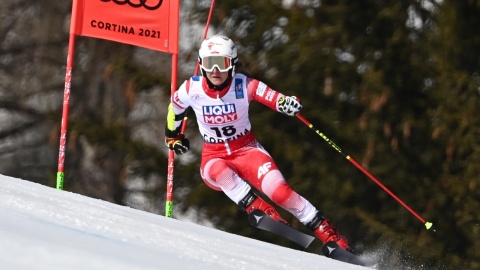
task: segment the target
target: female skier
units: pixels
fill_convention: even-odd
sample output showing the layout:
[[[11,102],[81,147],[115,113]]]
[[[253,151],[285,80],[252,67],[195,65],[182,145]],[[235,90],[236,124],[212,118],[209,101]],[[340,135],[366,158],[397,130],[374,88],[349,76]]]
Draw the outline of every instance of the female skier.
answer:
[[[272,158],[256,139],[252,132],[248,112],[250,101],[257,101],[276,111],[292,116],[296,115],[303,108],[296,96],[286,96],[272,89],[262,82],[239,73],[235,73],[235,67],[238,62],[236,46],[230,38],[218,35],[203,41],[199,50],[199,60],[202,76],[195,76],[185,81],[175,93],[168,108],[166,131],[166,145],[177,154],[186,153],[190,148],[189,142],[180,131],[185,110],[190,106],[195,113],[200,133],[204,141],[200,171],[203,181],[212,189],[222,191],[247,214],[258,208],[278,221],[286,223],[274,207],[262,199],[257,192],[262,192],[276,204],[292,214],[318,237],[323,243],[334,241],[342,248],[353,253],[346,240],[330,223],[318,209],[289,186]]]

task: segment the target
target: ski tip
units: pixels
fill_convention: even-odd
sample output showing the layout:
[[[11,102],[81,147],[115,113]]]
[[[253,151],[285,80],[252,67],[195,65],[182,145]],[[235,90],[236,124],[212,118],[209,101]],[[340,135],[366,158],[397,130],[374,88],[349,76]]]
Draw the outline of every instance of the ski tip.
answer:
[[[323,247],[322,248],[322,253],[327,257],[332,259],[337,260],[356,265],[365,266],[370,266],[370,264],[362,260],[357,256],[355,254],[345,250],[340,247],[336,242],[331,241],[326,243],[325,243]]]

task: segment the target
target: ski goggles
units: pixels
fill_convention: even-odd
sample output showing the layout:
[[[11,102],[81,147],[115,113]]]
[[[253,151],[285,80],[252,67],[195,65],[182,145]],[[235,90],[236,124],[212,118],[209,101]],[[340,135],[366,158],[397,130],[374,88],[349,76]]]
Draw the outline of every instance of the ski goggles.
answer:
[[[226,56],[208,56],[201,58],[201,65],[203,69],[207,72],[211,72],[213,71],[215,67],[221,72],[225,72],[231,69],[233,66],[232,62],[233,62],[231,58]]]

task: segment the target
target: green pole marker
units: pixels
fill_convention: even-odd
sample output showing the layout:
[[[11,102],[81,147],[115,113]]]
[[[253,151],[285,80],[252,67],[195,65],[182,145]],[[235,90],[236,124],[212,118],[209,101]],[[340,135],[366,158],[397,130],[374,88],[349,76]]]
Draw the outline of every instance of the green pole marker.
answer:
[[[165,216],[168,217],[172,217],[173,211],[173,203],[172,201],[168,201],[166,202],[166,206],[165,210],[166,208]]]
[[[64,173],[62,172],[57,172],[57,179],[56,188],[60,190],[63,190],[64,186]]]

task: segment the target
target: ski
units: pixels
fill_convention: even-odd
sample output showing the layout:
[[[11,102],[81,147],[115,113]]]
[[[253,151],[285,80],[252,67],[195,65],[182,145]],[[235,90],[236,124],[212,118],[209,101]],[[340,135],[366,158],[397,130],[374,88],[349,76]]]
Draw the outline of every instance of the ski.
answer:
[[[258,209],[251,212],[248,217],[250,224],[255,227],[278,235],[294,242],[302,247],[306,248],[314,241],[315,237],[301,232],[293,228],[288,225],[278,221],[272,218],[259,209]]]
[[[305,248],[307,248],[316,238],[308,234],[299,231],[287,225],[272,218],[264,212],[258,209],[256,209],[249,214],[248,219],[250,224],[254,227],[273,233],[289,240]],[[354,254],[341,248],[337,243],[332,241],[324,244],[321,251],[323,255],[329,258],[340,261],[356,265],[365,266],[371,266],[371,264],[363,261],[357,256]]]
[[[363,266],[371,266],[371,264],[369,264],[361,260],[359,257],[352,253],[343,249],[335,242],[331,241],[324,244],[322,248],[322,252],[326,257],[348,263]]]

